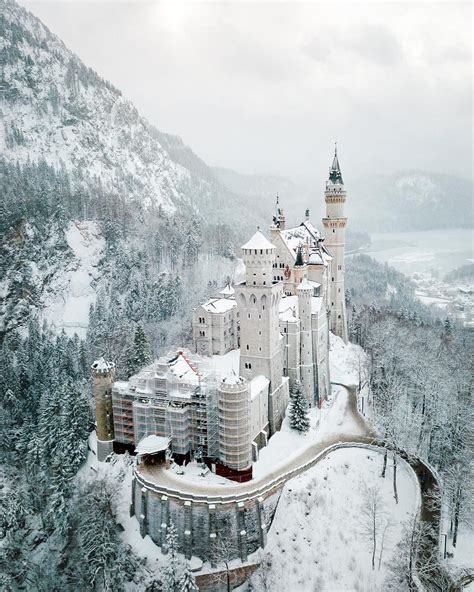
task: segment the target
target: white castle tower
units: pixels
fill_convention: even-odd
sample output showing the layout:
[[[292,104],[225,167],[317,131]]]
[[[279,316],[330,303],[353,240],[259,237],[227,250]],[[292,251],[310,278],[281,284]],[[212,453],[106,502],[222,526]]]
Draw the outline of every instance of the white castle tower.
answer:
[[[309,405],[313,407],[315,400],[315,373],[313,353],[312,332],[312,307],[313,287],[305,277],[297,288],[298,305],[300,322],[300,370],[301,384]]]
[[[344,279],[345,271],[344,257],[345,251],[345,231],[347,220],[344,214],[344,206],[346,199],[346,195],[337,155],[337,145],[336,147],[333,162],[329,172],[329,178],[326,184],[325,196],[326,208],[326,216],[322,220],[325,230],[325,244],[332,256],[329,284],[330,327],[332,332],[341,337],[346,343],[348,338],[345,299],[345,283]]]
[[[247,243],[242,246],[242,256],[246,269],[246,282],[236,286],[235,292],[240,320],[240,375],[250,381],[259,374],[269,378],[271,393],[281,385],[283,371],[282,356],[280,344],[279,311],[279,305],[283,291],[283,282],[273,282],[273,267],[276,247],[258,230]]]

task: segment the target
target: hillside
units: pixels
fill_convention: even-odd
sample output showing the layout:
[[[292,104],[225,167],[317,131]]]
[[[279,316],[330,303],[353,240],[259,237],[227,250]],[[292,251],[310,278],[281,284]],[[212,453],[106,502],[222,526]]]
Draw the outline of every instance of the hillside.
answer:
[[[471,181],[459,177],[419,171],[405,171],[392,175],[376,175],[362,177],[351,182],[350,194],[352,199],[348,199],[348,213],[352,224],[359,229],[371,232],[423,230],[463,227],[471,228],[474,224],[473,211],[473,186]]]
[[[0,130],[0,224],[2,234],[0,300],[0,334],[24,324],[32,311],[54,322],[58,329],[78,330],[83,334],[87,323],[82,308],[81,320],[73,324],[67,317],[68,298],[83,291],[71,274],[85,270],[82,259],[68,239],[70,228],[94,228],[93,235],[102,246],[84,280],[88,296],[83,302],[94,303],[97,291],[109,295],[117,278],[122,276],[120,291],[125,301],[133,279],[128,257],[137,258],[134,271],[148,268],[142,282],[151,284],[177,266],[200,269],[200,254],[217,258],[230,257],[242,238],[263,221],[251,206],[251,198],[237,194],[221,184],[207,165],[179,138],[159,131],[140,115],[134,105],[118,90],[89,68],[33,15],[11,0],[0,0],[0,47],[3,61],[0,98],[1,125]],[[205,276],[216,280],[207,260]]]

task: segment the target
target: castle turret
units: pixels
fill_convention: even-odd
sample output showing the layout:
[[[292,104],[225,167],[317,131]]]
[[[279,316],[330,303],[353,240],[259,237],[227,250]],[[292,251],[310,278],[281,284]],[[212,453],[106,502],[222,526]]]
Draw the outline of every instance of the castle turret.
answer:
[[[298,304],[300,323],[300,370],[301,384],[309,405],[313,406],[315,402],[315,371],[313,354],[312,331],[312,307],[313,287],[305,277],[297,288]]]
[[[282,381],[283,365],[280,343],[279,318],[279,305],[283,291],[283,282],[273,282],[273,266],[275,259],[275,246],[258,230],[247,243],[242,246],[242,258],[246,267],[246,283],[238,284],[235,288],[240,321],[240,375],[250,381],[256,376],[261,375],[267,377],[270,382],[270,393],[278,388]]]
[[[338,159],[336,146],[333,162],[329,172],[329,178],[326,184],[325,196],[326,208],[326,216],[322,220],[326,233],[325,244],[333,258],[331,262],[329,281],[330,328],[335,334],[343,338],[346,343],[348,338],[347,329],[347,322],[345,300],[345,283],[344,279],[345,271],[344,257],[345,253],[345,232],[347,220],[344,214],[344,206],[346,199],[346,194]]]
[[[109,454],[113,451],[113,442],[115,438],[114,427],[112,403],[112,387],[115,376],[115,364],[111,362],[107,362],[104,358],[100,358],[93,363],[91,367],[93,380],[93,392],[95,401],[96,415],[97,457],[100,462],[104,461]]]
[[[220,460],[231,473],[226,475],[236,481],[246,481],[252,478],[252,461],[250,427],[250,393],[248,381],[241,377],[232,375],[222,381],[218,387],[217,393],[218,399],[219,427],[219,452]],[[222,474],[226,474],[226,470],[217,471]]]
[[[306,274],[306,267],[304,263],[303,256],[303,245],[300,245],[297,250],[295,262],[293,268],[294,286],[295,290],[303,280]]]

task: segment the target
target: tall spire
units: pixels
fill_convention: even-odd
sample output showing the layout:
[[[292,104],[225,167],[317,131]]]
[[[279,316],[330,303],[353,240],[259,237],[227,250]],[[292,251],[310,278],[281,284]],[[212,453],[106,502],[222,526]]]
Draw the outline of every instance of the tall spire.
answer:
[[[330,169],[329,176],[329,180],[334,183],[343,184],[343,181],[339,163],[337,153],[337,142],[335,142],[335,150],[332,165]]]

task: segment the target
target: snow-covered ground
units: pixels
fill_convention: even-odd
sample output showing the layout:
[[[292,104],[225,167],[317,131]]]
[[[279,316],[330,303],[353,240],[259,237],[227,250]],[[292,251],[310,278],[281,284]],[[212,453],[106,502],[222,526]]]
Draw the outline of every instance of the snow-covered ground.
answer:
[[[338,386],[333,386],[331,398],[324,404],[322,409],[312,408],[309,413],[311,425],[309,431],[303,434],[291,429],[288,412],[283,422],[281,429],[270,438],[268,445],[260,451],[259,458],[253,465],[253,478],[260,478],[273,471],[282,463],[286,464],[293,459],[297,465],[297,459],[308,449],[327,438],[338,434],[342,436],[346,434],[353,436],[361,436],[366,433],[359,423],[353,421],[353,417],[348,411],[348,402],[349,394],[345,388]]]
[[[59,275],[52,283],[45,298],[42,316],[56,330],[64,329],[70,335],[77,333],[81,338],[85,338],[88,322],[89,308],[96,300],[96,293],[94,287],[94,283],[98,276],[97,267],[103,255],[105,242],[95,221],[78,221],[70,223],[65,233],[65,237],[74,257],[64,273]]]
[[[381,478],[383,455],[372,449],[351,449],[332,451],[326,458],[303,474],[287,483],[282,494],[268,537],[268,543],[265,549],[272,557],[272,590],[298,592],[316,591],[321,592],[351,591],[362,592],[375,592],[383,590],[383,583],[394,548],[401,537],[403,525],[411,520],[419,505],[418,485],[414,473],[406,463],[399,461],[397,475],[399,503],[394,502],[391,465],[389,460],[386,478]],[[370,489],[374,489],[380,494],[380,529],[375,571],[371,566],[371,544],[363,534],[364,528],[363,508]],[[387,523],[380,569],[378,565],[382,534]]]
[[[330,344],[329,359],[331,383],[336,384],[342,384],[349,387],[357,387],[359,382],[360,375],[363,375],[366,356],[365,352],[360,346],[350,343],[345,344],[341,338],[331,333],[330,334]]]

